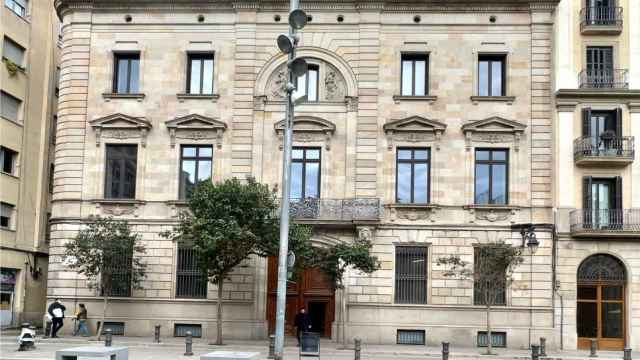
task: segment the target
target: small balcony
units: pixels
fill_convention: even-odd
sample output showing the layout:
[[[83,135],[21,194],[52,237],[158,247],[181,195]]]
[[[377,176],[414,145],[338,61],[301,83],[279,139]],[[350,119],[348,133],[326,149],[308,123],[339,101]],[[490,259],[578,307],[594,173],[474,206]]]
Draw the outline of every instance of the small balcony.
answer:
[[[580,10],[581,28],[581,34],[586,35],[616,35],[622,33],[623,17],[623,7],[618,7],[602,6],[600,7],[586,7]]]
[[[343,226],[351,226],[361,224],[372,224],[380,222],[381,212],[381,207],[380,200],[376,198],[329,199],[307,198],[303,199],[290,199],[290,214],[295,221],[301,223]]]
[[[633,162],[634,156],[634,137],[630,136],[618,137],[613,134],[604,133],[598,137],[586,136],[578,138],[574,141],[574,160],[576,165],[625,165]]]
[[[581,89],[628,89],[629,85],[628,80],[628,69],[611,69],[607,70],[601,70],[597,71],[591,70],[582,70],[579,75],[579,83]]]
[[[629,238],[640,238],[640,209],[605,209],[601,210],[587,209],[577,209],[570,212],[570,232],[573,237],[597,238],[601,237],[614,238],[612,237]]]

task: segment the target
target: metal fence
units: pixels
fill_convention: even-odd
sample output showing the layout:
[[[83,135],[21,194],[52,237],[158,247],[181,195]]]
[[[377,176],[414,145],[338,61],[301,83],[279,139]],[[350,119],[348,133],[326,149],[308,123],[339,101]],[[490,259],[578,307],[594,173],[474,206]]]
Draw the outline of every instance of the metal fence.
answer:
[[[615,89],[628,89],[628,69],[616,69],[594,70],[585,70],[580,71],[579,78],[580,88],[591,88],[598,89],[596,88]]]
[[[640,209],[577,209],[570,212],[570,230],[573,232],[580,231],[603,232],[601,231],[614,232],[640,232]]]
[[[581,23],[581,27],[597,25],[622,25],[623,17],[623,7],[603,6],[598,6],[596,7],[586,7],[581,9],[580,13]]]
[[[628,157],[633,158],[635,153],[634,144],[634,137],[632,136],[616,137],[603,137],[583,136],[574,140],[574,159],[578,159],[586,157]]]
[[[379,199],[373,198],[335,199],[304,198],[306,199],[290,199],[290,215],[297,220],[314,220],[337,221],[378,220],[379,220],[381,212]]]
[[[208,280],[206,275],[201,270],[198,265],[196,252],[193,248],[186,246],[179,246],[177,259],[176,282],[176,297],[181,298],[206,298],[207,292],[207,286]]]

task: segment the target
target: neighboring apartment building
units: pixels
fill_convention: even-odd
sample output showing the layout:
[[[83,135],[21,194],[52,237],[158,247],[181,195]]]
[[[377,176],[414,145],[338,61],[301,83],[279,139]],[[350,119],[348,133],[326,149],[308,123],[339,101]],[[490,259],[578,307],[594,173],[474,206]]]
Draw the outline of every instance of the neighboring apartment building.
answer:
[[[559,330],[553,311],[552,115],[551,70],[553,19],[556,1],[529,0],[495,1],[459,0],[445,2],[356,0],[352,1],[303,1],[310,21],[302,33],[299,55],[308,58],[310,72],[298,80],[298,91],[305,92],[309,100],[295,109],[292,212],[296,220],[314,225],[316,246],[361,238],[370,239],[383,267],[370,276],[349,270],[344,289],[334,291],[321,274],[310,268],[288,289],[287,332],[298,308],[308,307],[315,331],[339,341],[359,336],[367,343],[425,343],[435,345],[446,340],[457,346],[486,345],[484,305],[474,294],[473,281],[447,279],[436,262],[441,255],[460,254],[472,264],[482,245],[501,240],[524,248],[525,258],[493,316],[495,345],[524,348],[544,335],[550,347],[558,346]],[[110,325],[117,333],[149,336],[156,324],[177,337],[190,330],[200,337],[215,337],[215,303],[223,300],[225,333],[228,338],[266,338],[273,329],[275,314],[275,260],[251,258],[230,277],[221,300],[193,267],[193,252],[159,236],[174,223],[196,181],[252,176],[275,187],[280,181],[286,56],[278,52],[274,39],[287,30],[287,1],[118,1],[56,0],[56,8],[63,22],[63,52],[55,166],[48,297],[87,303],[93,327],[101,304],[100,294],[62,263],[63,243],[76,235],[82,224],[95,215],[127,219],[147,246],[148,275],[141,290],[124,288],[113,291],[108,313]]]
[[[563,336],[565,348],[589,348],[590,339],[597,338],[600,349],[620,349],[625,346],[633,348],[640,347],[640,227],[640,154],[636,143],[640,138],[640,22],[640,2],[633,0],[562,0],[559,6],[556,19],[554,89],[556,112],[554,120],[555,146],[555,201],[558,237],[557,258],[557,284],[561,297],[556,297],[557,318],[564,328]]]
[[[0,70],[0,239],[0,323],[2,327],[19,325],[20,321],[28,320],[40,324],[44,314],[48,257],[48,214],[50,207],[50,181],[53,169],[50,164],[53,154],[51,134],[54,126],[57,103],[57,71],[59,48],[59,23],[51,1],[5,0],[0,8],[1,14],[2,62]]]

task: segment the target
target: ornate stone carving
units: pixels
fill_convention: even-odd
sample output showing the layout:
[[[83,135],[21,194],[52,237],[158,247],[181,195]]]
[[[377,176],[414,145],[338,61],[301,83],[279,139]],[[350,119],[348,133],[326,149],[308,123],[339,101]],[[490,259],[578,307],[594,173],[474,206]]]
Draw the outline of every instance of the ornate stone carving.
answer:
[[[495,207],[496,208],[489,207],[485,208],[481,207],[477,207],[469,206],[468,210],[471,216],[470,222],[473,223],[478,220],[483,221],[493,222],[506,221],[515,222],[515,217],[516,213],[519,209],[516,207],[503,207],[505,208]]]
[[[318,96],[318,101],[336,102],[346,100],[347,90],[346,82],[342,74],[332,65],[319,59],[313,58],[307,58],[308,63],[318,67],[318,85],[319,89]],[[288,81],[286,67],[285,63],[276,69],[271,75],[267,82],[265,93],[269,100],[274,101],[282,101],[286,99],[286,89]],[[254,107],[260,106],[254,102]]]
[[[97,215],[98,214],[117,216],[133,215],[135,217],[139,217],[139,212],[140,202],[136,201],[124,201],[120,202],[118,201],[114,202],[110,200],[96,200],[95,203]]]
[[[435,142],[436,151],[440,149],[440,139],[442,134],[446,129],[447,125],[438,121],[424,118],[419,116],[412,116],[410,117],[391,121],[382,126],[387,138],[387,146],[388,150],[392,150],[394,141],[417,142],[424,142],[431,141]]]
[[[294,141],[307,142],[324,141],[326,150],[331,150],[331,139],[336,129],[335,124],[320,118],[308,116],[301,116],[294,119],[293,130],[293,137]],[[284,119],[274,124],[274,129],[278,137],[279,143],[279,149],[282,150],[283,146]]]
[[[358,97],[356,96],[345,96],[345,102],[347,109],[348,112],[354,112],[358,110]]]
[[[116,205],[113,207],[105,207],[101,210],[104,214],[108,214],[116,216],[119,216],[132,214],[136,211],[135,207],[121,207],[120,205]]]
[[[358,227],[358,240],[365,241],[372,241],[373,239],[373,232],[371,227]]]
[[[414,222],[420,221],[427,222],[425,221],[435,222],[435,212],[440,208],[436,206],[411,206],[391,205],[388,206],[389,216],[390,221],[394,222],[399,219]]]
[[[509,213],[504,212],[502,213],[497,213],[493,210],[488,211],[490,212],[477,212],[476,211],[475,216],[477,220],[486,220],[490,222],[500,221],[505,220],[509,217]]]
[[[285,69],[283,68],[278,69],[276,74],[272,80],[269,86],[269,93],[272,99],[281,100],[285,99],[286,93],[286,86],[288,81]]]
[[[186,116],[181,117],[170,120],[165,123],[170,133],[170,143],[171,147],[174,147],[176,142],[175,139],[187,139],[197,141],[212,139],[215,139],[217,148],[222,148],[223,134],[227,127],[226,124],[215,119],[196,114],[191,114]]]
[[[140,131],[134,130],[126,130],[106,129],[108,130],[101,131],[101,137],[104,138],[124,139],[133,138],[138,138],[141,136]]]
[[[146,140],[148,131],[151,129],[151,123],[144,118],[134,117],[119,113],[95,119],[89,122],[95,131],[96,141],[96,146],[99,146],[102,138],[126,139],[133,138],[139,138],[142,146],[146,146]]]
[[[471,122],[462,126],[461,130],[465,134],[466,150],[470,152],[473,142],[496,143],[513,143],[514,151],[519,151],[520,140],[524,132],[526,125],[520,123],[515,121],[505,119],[500,117],[495,116],[485,119]]]
[[[495,143],[499,143],[512,142],[515,137],[511,134],[488,133],[474,134],[472,140],[476,142]]]
[[[344,98],[344,94],[345,90],[344,82],[342,78],[333,67],[327,65],[327,72],[325,78],[325,84],[326,100],[340,100]]]

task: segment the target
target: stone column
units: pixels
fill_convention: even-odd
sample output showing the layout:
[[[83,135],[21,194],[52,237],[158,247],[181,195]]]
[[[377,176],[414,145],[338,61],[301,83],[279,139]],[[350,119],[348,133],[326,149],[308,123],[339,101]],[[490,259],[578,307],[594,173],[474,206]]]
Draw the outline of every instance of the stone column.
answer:
[[[628,39],[629,43],[629,63],[630,67],[629,72],[629,85],[630,89],[640,89],[640,64],[640,38],[640,22],[637,21],[637,18],[640,13],[640,1],[627,0],[628,8],[624,10],[624,26],[628,26],[629,31],[629,35]]]
[[[638,148],[640,140],[640,103],[629,103],[630,121],[630,135],[634,137],[635,145],[635,157],[631,171],[632,175],[631,180],[631,208],[640,209],[640,152]]]
[[[562,0],[556,8],[555,22],[554,26],[555,32],[554,56],[556,67],[554,90],[563,89],[573,89],[577,88],[577,75],[575,72],[573,60],[574,46],[574,30],[573,23],[575,16],[578,16],[578,9],[574,7],[574,2],[570,0]]]

